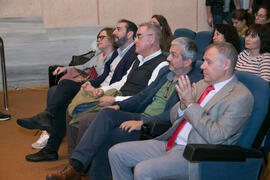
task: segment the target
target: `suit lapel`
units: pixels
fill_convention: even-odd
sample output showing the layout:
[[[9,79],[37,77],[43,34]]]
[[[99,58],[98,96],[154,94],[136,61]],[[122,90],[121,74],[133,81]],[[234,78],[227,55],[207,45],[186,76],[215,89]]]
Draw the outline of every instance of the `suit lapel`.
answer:
[[[227,84],[218,92],[214,95],[204,107],[204,109],[207,111],[208,110],[217,103],[220,102],[223,98],[224,100],[226,96],[228,96],[233,89],[235,85],[238,81],[236,77],[234,76],[232,80]]]

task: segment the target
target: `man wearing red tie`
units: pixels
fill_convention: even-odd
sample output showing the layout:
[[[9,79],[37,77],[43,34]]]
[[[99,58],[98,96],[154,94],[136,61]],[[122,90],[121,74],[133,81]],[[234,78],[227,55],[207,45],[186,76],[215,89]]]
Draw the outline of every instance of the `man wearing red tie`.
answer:
[[[196,84],[191,84],[187,76],[182,76],[178,79],[179,83],[176,88],[180,101],[171,109],[170,118],[173,125],[169,130],[160,136],[153,140],[128,142],[115,145],[109,150],[109,158],[113,176],[113,179],[120,180],[125,180],[134,179],[138,180],[147,179],[168,179],[172,178],[179,179],[189,179],[189,174],[188,163],[182,156],[185,147],[187,143],[204,144],[235,144],[240,135],[245,124],[249,117],[253,107],[253,96],[243,84],[239,82],[234,74],[234,69],[237,59],[237,52],[230,43],[215,43],[210,45],[205,49],[204,58],[204,62],[201,66],[205,78]]]

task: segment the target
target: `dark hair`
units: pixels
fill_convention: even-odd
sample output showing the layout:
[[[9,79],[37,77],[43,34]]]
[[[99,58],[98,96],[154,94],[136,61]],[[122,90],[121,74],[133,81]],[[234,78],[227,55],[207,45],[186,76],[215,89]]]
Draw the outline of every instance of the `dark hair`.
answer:
[[[261,54],[266,52],[270,53],[270,29],[269,25],[263,24],[254,24],[250,26],[246,34],[246,36],[251,34],[256,35],[260,38],[260,49],[259,53]]]
[[[231,43],[235,48],[238,51],[236,52],[240,52],[240,42],[238,34],[236,28],[234,26],[227,24],[216,24],[214,28],[213,35],[214,37],[214,31],[216,30],[222,34],[223,34],[226,41],[227,42]],[[212,41],[213,43],[213,39],[212,37]]]
[[[130,21],[125,19],[121,19],[121,20],[117,22],[119,23],[126,23],[127,25],[126,26],[127,32],[131,32],[129,31],[133,32],[133,38],[134,40],[136,35],[137,29],[137,25],[134,23]]]
[[[246,20],[246,25],[249,26],[252,24],[253,24],[253,18],[251,14],[247,12],[249,11],[242,9],[237,9],[233,11],[231,17],[233,19],[235,19],[241,21]]]
[[[152,18],[154,18],[159,22],[160,26],[162,29],[162,38],[161,43],[160,45],[163,52],[168,52],[171,44],[171,42],[174,38],[173,34],[172,33],[171,29],[165,17],[161,15],[156,15],[158,14],[152,16]]]
[[[266,11],[266,15],[267,19],[270,19],[270,5],[266,3],[265,3],[259,7],[257,12],[261,9],[265,9]]]

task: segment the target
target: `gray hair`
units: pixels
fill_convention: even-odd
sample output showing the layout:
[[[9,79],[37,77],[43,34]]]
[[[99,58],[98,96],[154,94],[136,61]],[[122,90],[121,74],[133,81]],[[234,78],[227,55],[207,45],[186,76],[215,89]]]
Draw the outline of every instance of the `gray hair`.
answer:
[[[222,59],[219,59],[225,61],[225,59],[230,59],[231,63],[231,68],[232,72],[233,72],[237,62],[238,56],[238,54],[235,48],[231,43],[225,42],[216,42],[209,45],[205,48],[205,52],[209,49],[213,47],[215,47],[218,51],[221,58],[222,56]]]
[[[174,39],[171,43],[171,45],[175,45],[179,46],[183,49],[182,56],[183,60],[191,59],[192,61],[192,65],[194,66],[196,62],[198,55],[198,48],[196,42],[186,37],[181,37]]]
[[[159,26],[151,23],[152,22],[146,22],[139,25],[139,27],[145,26],[146,27],[147,27],[148,30],[152,31],[155,35],[155,40],[158,45],[160,44],[161,40],[161,30]]]

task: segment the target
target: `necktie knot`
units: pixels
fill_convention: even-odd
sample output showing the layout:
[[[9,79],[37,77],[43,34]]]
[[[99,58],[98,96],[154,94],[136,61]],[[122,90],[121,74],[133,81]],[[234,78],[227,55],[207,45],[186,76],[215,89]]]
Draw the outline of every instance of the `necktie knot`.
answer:
[[[201,103],[208,94],[210,91],[214,90],[214,86],[213,85],[209,85],[211,86],[208,86],[200,97],[198,101],[197,102],[199,105]]]
[[[209,92],[207,94],[211,91],[215,89],[213,85],[209,85],[206,89],[205,91]]]

